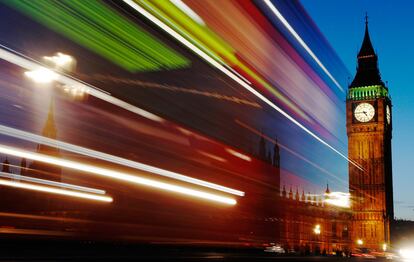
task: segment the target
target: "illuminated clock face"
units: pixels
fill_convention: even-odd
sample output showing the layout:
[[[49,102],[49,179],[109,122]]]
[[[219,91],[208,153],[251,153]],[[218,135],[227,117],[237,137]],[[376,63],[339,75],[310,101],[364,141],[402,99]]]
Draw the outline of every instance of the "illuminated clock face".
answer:
[[[362,104],[358,104],[354,111],[354,115],[356,119],[360,122],[367,122],[374,118],[375,113],[375,109],[374,108],[371,104],[367,103],[360,103]]]
[[[386,119],[388,124],[390,124],[391,120],[391,113],[389,105],[387,105],[386,108]]]

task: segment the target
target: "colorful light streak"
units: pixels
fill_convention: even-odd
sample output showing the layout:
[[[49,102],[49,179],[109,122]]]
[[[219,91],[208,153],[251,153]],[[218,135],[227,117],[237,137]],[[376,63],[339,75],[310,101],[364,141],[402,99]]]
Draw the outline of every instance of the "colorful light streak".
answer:
[[[360,169],[360,167],[352,160],[319,137],[287,113],[280,108],[259,92],[221,64],[211,57],[205,52],[199,48],[175,31],[170,27],[159,19],[147,11],[135,2],[132,0],[122,0],[127,4],[173,37],[213,66],[222,72],[235,81],[258,98],[281,114],[311,136],[321,143],[326,146],[356,167]]]
[[[86,187],[82,186],[65,183],[42,179],[32,177],[13,174],[10,173],[0,172],[0,177],[8,178],[10,179],[29,182],[34,183],[42,184],[50,186],[66,188],[79,191],[82,191],[95,194],[99,194],[104,195],[106,192],[103,190]]]
[[[199,15],[195,12],[181,0],[170,0],[170,2],[171,2],[195,21],[201,25],[205,25],[205,23]]]
[[[28,151],[3,145],[0,145],[0,153],[33,160],[53,165],[56,165],[81,171],[88,173],[106,177],[128,182],[135,184],[161,189],[166,191],[178,193],[193,197],[221,203],[229,205],[234,205],[238,202],[235,199],[190,188],[154,180],[108,169],[94,166],[73,161],[62,159]]]
[[[318,58],[304,41],[283,16],[270,0],[264,0],[265,3],[269,8],[276,16],[301,45],[315,61],[328,76],[338,88],[338,89],[344,93],[345,93],[344,89],[342,87],[338,82],[327,69]]]
[[[236,68],[245,74],[260,86],[264,88],[291,110],[310,123],[312,121],[307,114],[282,93],[276,89],[264,79],[262,75],[258,74],[255,69],[253,69],[238,57],[236,50],[220,37],[209,29],[208,27],[202,26],[195,22],[189,17],[185,15],[178,9],[168,1],[141,0],[137,0],[140,4],[153,14],[163,23],[176,32],[211,58],[232,72],[250,85],[252,83],[231,67]]]
[[[53,147],[58,147],[64,150],[75,153],[121,165],[163,176],[209,188],[219,191],[240,196],[244,196],[244,192],[209,182],[201,180],[163,169],[137,162],[108,154],[83,147],[64,142],[46,137],[34,134],[2,125],[0,125],[0,132],[1,134],[28,141],[35,143],[47,145]]]
[[[63,189],[50,187],[41,185],[37,185],[28,183],[12,181],[10,180],[0,179],[0,185],[13,187],[18,188],[31,190],[62,195],[80,198],[99,201],[106,202],[112,202],[113,200],[111,197],[99,195],[92,194],[70,190]]]
[[[141,71],[154,71],[162,69],[175,69],[189,66],[189,60],[153,37],[138,26],[119,14],[109,7],[99,1],[93,1],[73,0],[69,1],[25,0],[19,1],[5,1],[4,3],[31,17],[38,22],[61,34],[118,65],[132,72]],[[54,14],[58,19],[49,15]]]

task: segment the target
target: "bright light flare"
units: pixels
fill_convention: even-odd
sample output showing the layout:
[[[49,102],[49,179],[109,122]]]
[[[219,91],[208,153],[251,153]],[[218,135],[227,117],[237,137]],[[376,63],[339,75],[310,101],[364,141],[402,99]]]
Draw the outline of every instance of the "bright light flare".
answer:
[[[324,202],[335,206],[349,208],[350,206],[350,195],[349,193],[339,192],[332,192],[330,193],[325,193],[326,198],[324,201]]]
[[[62,195],[80,198],[99,201],[106,202],[112,202],[113,200],[111,197],[81,192],[57,188],[50,187],[41,185],[37,185],[28,183],[13,181],[2,179],[0,179],[0,185],[8,186],[18,188],[31,190]]]
[[[41,154],[10,147],[4,145],[0,145],[0,152],[6,154],[51,164],[69,168],[93,174],[137,184],[151,187],[181,194],[230,205],[234,205],[238,202],[234,199],[198,190],[172,184],[158,181],[129,174],[108,169],[98,167],[73,161],[62,159]]]
[[[48,61],[52,62],[54,64],[59,67],[64,67],[71,64],[74,60],[72,57],[72,56],[64,54],[60,52],[59,52],[55,54],[57,55],[51,56],[44,56],[43,58]]]
[[[414,249],[410,248],[402,248],[404,249],[400,249],[399,253],[400,253],[402,259],[407,262],[413,262],[414,260]]]
[[[316,226],[315,224],[314,230],[313,228],[314,233],[318,235],[321,234],[321,227],[318,223]]]
[[[24,73],[25,75],[26,76],[32,80],[37,83],[44,83],[42,84],[50,83],[58,79],[58,74],[51,70],[43,67],[30,71],[27,71]]]
[[[355,242],[359,245],[363,245],[363,243],[364,243],[362,239],[359,239]]]

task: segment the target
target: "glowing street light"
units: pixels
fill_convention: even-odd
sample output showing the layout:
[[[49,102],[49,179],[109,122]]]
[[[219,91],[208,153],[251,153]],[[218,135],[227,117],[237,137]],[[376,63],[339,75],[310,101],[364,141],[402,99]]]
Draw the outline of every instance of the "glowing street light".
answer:
[[[44,56],[43,59],[44,59],[49,62],[50,62],[58,69],[64,69],[70,71],[75,61],[75,60],[72,56],[59,52],[52,56]]]
[[[321,232],[321,228],[319,224],[315,225],[315,226],[313,230],[313,232],[317,235],[319,235]]]
[[[30,78],[32,80],[37,83],[41,83],[45,84],[50,83],[56,80],[57,80],[59,75],[53,71],[44,67],[40,67],[40,68],[30,71],[27,71],[24,73],[26,77]]]
[[[358,245],[363,245],[363,243],[364,243],[362,239],[358,239],[357,242]]]
[[[387,249],[387,245],[385,242],[382,246],[383,251],[385,252]]]

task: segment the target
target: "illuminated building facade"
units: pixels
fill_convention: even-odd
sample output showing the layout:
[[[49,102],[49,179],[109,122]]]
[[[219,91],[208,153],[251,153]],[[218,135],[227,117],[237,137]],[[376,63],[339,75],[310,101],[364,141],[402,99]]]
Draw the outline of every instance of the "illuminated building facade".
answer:
[[[380,250],[384,244],[390,244],[390,224],[393,218],[393,197],[392,178],[391,145],[392,132],[391,109],[392,104],[387,87],[381,79],[378,67],[378,59],[371,42],[368,30],[368,21],[366,20],[365,34],[361,49],[358,54],[358,65],[355,77],[349,87],[346,106],[347,112],[348,153],[351,160],[358,165],[349,164],[349,178],[350,192],[353,199],[352,207],[353,215],[352,238],[355,242],[354,247],[362,246]]]

